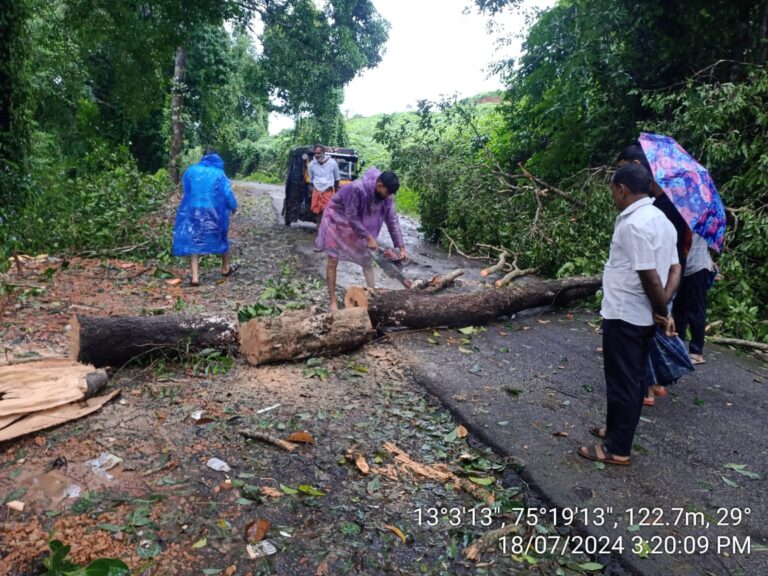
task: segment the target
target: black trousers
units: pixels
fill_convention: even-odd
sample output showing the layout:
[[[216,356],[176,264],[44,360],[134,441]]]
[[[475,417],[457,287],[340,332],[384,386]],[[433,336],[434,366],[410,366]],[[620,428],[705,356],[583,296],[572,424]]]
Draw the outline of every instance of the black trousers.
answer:
[[[650,346],[655,330],[655,326],[638,326],[619,320],[603,320],[603,354],[607,401],[606,437],[604,444],[608,451],[619,456],[630,456],[634,436],[641,414],[646,388]]]
[[[691,336],[689,346],[689,352],[693,354],[703,354],[706,324],[707,294],[709,287],[709,278],[712,273],[708,269],[703,269],[689,276],[685,276],[681,279],[681,283],[673,305],[673,316],[678,333],[682,339],[686,339],[686,330],[690,327]]]

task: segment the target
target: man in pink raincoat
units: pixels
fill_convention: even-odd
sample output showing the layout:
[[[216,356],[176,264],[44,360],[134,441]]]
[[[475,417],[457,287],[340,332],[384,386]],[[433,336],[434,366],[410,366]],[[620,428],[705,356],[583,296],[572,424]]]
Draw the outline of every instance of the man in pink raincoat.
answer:
[[[340,188],[324,210],[316,242],[316,246],[328,255],[327,278],[331,310],[338,309],[336,298],[336,273],[339,260],[354,262],[362,267],[367,286],[373,289],[375,281],[371,251],[378,250],[377,238],[385,222],[395,248],[399,248],[401,258],[407,258],[393,196],[399,188],[398,177],[392,172],[382,172],[375,168],[370,168],[356,181]]]

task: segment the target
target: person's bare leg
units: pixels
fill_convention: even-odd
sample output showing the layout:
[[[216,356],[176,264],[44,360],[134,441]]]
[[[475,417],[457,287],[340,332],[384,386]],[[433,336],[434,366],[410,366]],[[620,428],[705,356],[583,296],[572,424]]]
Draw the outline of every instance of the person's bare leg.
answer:
[[[194,285],[199,283],[199,255],[193,254],[191,257],[191,281]]]
[[[327,264],[327,283],[330,302],[329,309],[333,311],[338,309],[336,298],[336,276],[338,261],[337,259],[329,257]]]
[[[363,266],[363,272],[365,279],[367,287],[371,289],[375,288],[375,275],[373,266],[369,265],[368,267]]]
[[[222,274],[226,274],[229,272],[229,268],[228,251],[227,253],[223,253],[221,256],[222,265],[221,270],[222,270]]]

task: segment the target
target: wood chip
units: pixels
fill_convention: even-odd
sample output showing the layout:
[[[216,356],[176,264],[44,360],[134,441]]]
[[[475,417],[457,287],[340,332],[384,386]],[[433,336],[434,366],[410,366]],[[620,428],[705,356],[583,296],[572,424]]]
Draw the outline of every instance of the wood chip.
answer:
[[[460,424],[457,428],[457,437],[459,438],[463,438],[467,437],[469,433],[467,429],[467,428]]]
[[[358,454],[357,459],[356,457],[355,462],[357,469],[364,475],[368,475],[370,468],[363,454]]]
[[[265,496],[276,499],[283,497],[283,492],[275,488],[269,487],[263,486],[265,487],[260,487],[260,493]]]
[[[11,509],[16,511],[21,512],[24,510],[25,505],[23,502],[19,501],[11,501],[6,503],[6,506]]]

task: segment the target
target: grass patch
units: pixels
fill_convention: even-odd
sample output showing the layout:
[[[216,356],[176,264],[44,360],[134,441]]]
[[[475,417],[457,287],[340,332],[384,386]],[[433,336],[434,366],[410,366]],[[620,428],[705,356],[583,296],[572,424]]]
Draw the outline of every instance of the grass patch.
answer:
[[[417,191],[403,185],[399,189],[395,196],[395,205],[398,213],[415,217],[419,217],[419,195]]]
[[[270,184],[281,184],[285,182],[284,177],[260,171],[258,171],[241,177],[240,179],[245,181],[252,182],[256,182]]]

